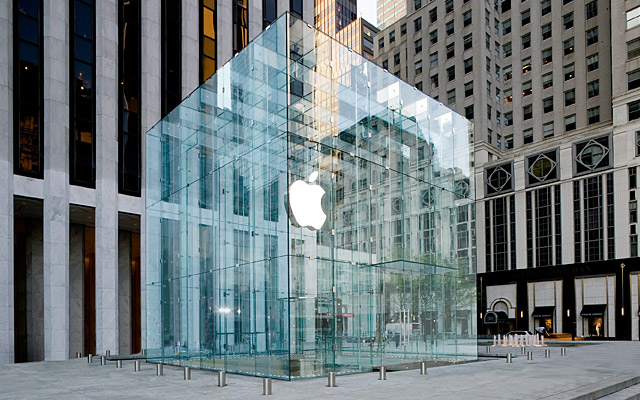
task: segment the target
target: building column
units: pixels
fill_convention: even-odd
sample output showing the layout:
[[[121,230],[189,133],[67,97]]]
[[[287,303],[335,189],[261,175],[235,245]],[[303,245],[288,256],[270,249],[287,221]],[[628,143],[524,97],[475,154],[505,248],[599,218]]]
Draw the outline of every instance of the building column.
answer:
[[[118,353],[119,347],[118,314],[118,261],[117,256],[118,238],[118,109],[120,105],[118,99],[118,3],[114,0],[96,1],[96,87],[101,88],[96,93],[96,206],[95,233],[96,279],[95,283],[96,305],[96,350],[99,354],[109,349],[113,354]]]
[[[43,221],[43,246],[44,260],[43,265],[44,287],[44,318],[45,360],[67,360],[69,352],[69,186],[69,47],[68,29],[64,29],[68,24],[68,0],[54,3],[44,2],[44,66],[44,145],[45,153]]]
[[[13,240],[14,223],[13,190],[13,166],[12,161],[13,139],[13,114],[12,101],[13,97],[12,82],[13,39],[12,12],[12,2],[6,1],[0,4],[0,119],[1,123],[0,128],[0,185],[3,189],[0,193],[0,364],[14,363],[14,294],[13,281],[14,277]]]

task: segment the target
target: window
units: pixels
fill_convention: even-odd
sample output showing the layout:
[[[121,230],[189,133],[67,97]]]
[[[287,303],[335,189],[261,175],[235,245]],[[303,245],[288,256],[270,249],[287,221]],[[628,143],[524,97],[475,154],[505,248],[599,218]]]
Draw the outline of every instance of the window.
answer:
[[[468,105],[470,106],[465,107],[464,112],[465,110],[465,117],[470,120],[474,118],[474,106],[472,105]]]
[[[496,58],[499,58],[500,56],[500,43],[497,41],[495,41],[494,44],[495,54]]]
[[[504,142],[504,149],[511,149],[514,147],[513,142],[513,135],[508,135],[510,136],[506,136]]]
[[[565,131],[569,131],[577,129],[576,128],[576,120],[575,115],[572,115],[565,117]]]
[[[391,31],[389,34],[389,43],[391,43],[395,42],[395,31]]]
[[[419,39],[414,42],[414,48],[415,54],[417,54],[421,53],[422,49],[422,41],[423,40]]]
[[[456,99],[455,93],[455,89],[451,89],[453,90],[447,91],[447,104],[450,105],[455,103]]]
[[[447,14],[453,11],[454,7],[453,6],[453,0],[446,0],[445,5],[445,13]]]
[[[593,28],[586,31],[586,45],[588,46],[594,44],[598,42],[598,27]]]
[[[263,9],[263,29],[266,29],[269,25],[275,21],[278,15],[277,10],[277,0],[263,0],[262,11]],[[180,5],[181,1],[175,1],[174,4]],[[182,14],[176,10],[178,15]]]
[[[542,81],[543,89],[545,89],[553,86],[553,74],[551,73],[549,73],[542,76]]]
[[[437,8],[434,8],[429,11],[430,21],[430,23],[433,23],[437,21]]]
[[[468,50],[472,48],[472,34],[471,34],[464,36],[464,51]]]
[[[422,82],[417,82],[415,85],[416,88],[422,91],[423,89],[423,82],[421,81]]]
[[[453,35],[454,31],[454,20],[450,20],[452,21],[447,22],[445,26],[446,35],[448,36]]]
[[[447,68],[446,72],[447,72],[448,81],[451,81],[455,79],[455,66],[454,66]]]
[[[553,112],[553,99],[554,98],[550,97],[543,100],[543,112],[546,113]]]
[[[587,85],[587,97],[590,98],[594,97],[599,95],[599,80],[593,80],[595,81],[588,82]]]
[[[437,30],[435,30],[429,33],[430,43],[433,44],[437,43],[438,38],[438,34]]]
[[[523,96],[527,96],[531,94],[532,92],[532,82],[530,81],[526,81],[528,82],[523,82],[522,86]]]
[[[438,54],[437,52],[435,53],[430,54],[430,68],[433,68],[437,66],[438,64]]]
[[[564,99],[565,107],[568,106],[575,104],[575,89],[572,89],[565,92],[564,93]]]
[[[552,122],[544,124],[543,125],[543,138],[553,137],[554,135],[554,123]]]
[[[597,107],[591,108],[587,110],[587,113],[588,125],[600,122],[600,108],[599,106]]]
[[[465,74],[469,73],[473,71],[473,59],[471,58],[467,58],[469,59],[464,60],[464,72]]]
[[[574,78],[575,74],[574,69],[574,64],[569,64],[571,65],[564,66],[563,70],[565,82],[566,81]]]
[[[563,0],[563,5],[566,5],[572,2],[574,0]]]
[[[379,42],[378,46],[381,51],[384,47],[384,38],[379,38]]]
[[[503,69],[504,82],[505,81],[510,80],[512,77],[512,67],[510,66],[508,66]]]
[[[528,57],[522,60],[522,70],[523,74],[531,71],[531,57]]]
[[[388,60],[384,60],[382,63],[383,70],[384,69],[388,70]]]
[[[396,65],[396,66],[400,64],[400,54],[398,53],[394,55],[394,65]]]
[[[407,27],[406,23],[403,23],[400,28],[401,36],[402,36],[406,35],[407,31]]]
[[[489,34],[486,34],[486,38],[485,45],[486,43],[486,47],[489,51],[491,48],[491,38]]]
[[[501,12],[504,13],[510,10],[511,10],[511,0],[502,0],[501,7]]]
[[[508,112],[504,114],[505,124],[505,126],[509,126],[513,125],[513,112]]]
[[[489,74],[491,71],[491,60],[488,56],[486,59],[486,70]]]
[[[640,56],[640,38],[637,38],[627,42],[627,58],[630,59]]]
[[[509,19],[502,23],[503,27],[503,35],[507,35],[507,34],[511,33],[511,20]]]
[[[199,9],[201,14],[200,17],[200,34],[201,38],[200,43],[200,83],[204,83],[216,70],[216,39],[217,23],[216,2],[212,0],[208,1],[203,0]]]
[[[415,74],[418,75],[422,73],[422,62],[421,60],[415,63]]]
[[[141,56],[139,52],[140,34],[140,4],[138,0],[119,2],[119,55],[118,59],[119,67],[119,104],[123,106],[119,108],[118,164],[119,182],[119,192],[125,194],[136,196],[140,196],[141,184],[141,125],[140,121],[141,67]],[[181,83],[179,79],[177,83],[173,88],[175,106],[181,101]],[[178,62],[173,62],[172,65],[180,64],[181,56],[177,53]],[[180,41],[182,37],[178,36],[173,41]]]
[[[467,82],[466,84],[465,82],[464,89],[465,97],[473,96],[473,82]]]
[[[508,163],[493,167],[486,168],[485,172],[486,194],[494,194],[513,190],[513,167],[511,163]]]
[[[455,43],[452,43],[446,46],[446,55],[447,59],[450,59],[454,57],[455,55]]]
[[[512,44],[510,41],[503,46],[503,55],[504,57],[508,57],[512,55]]]
[[[541,6],[541,15],[543,16],[551,12],[551,0],[543,0]]]
[[[421,8],[422,6],[422,1],[420,0],[414,0],[414,10],[417,10]]]
[[[248,12],[248,0],[234,0],[232,8],[233,8],[233,54],[237,53],[249,44],[248,30],[249,19]]]
[[[532,128],[528,128],[528,129],[523,130],[523,142],[524,144],[528,144],[533,142],[533,132]]]
[[[640,25],[640,6],[626,12],[626,28],[627,30],[631,29]]]
[[[494,30],[496,35],[499,35],[500,33],[500,21],[498,19],[494,19]]]
[[[161,7],[162,20],[161,65],[162,86],[161,91],[162,95],[161,100],[161,116],[163,117],[167,114],[181,102],[182,79],[181,68],[182,57],[181,44],[182,35],[181,28],[181,1],[162,0]]]
[[[564,41],[563,45],[564,55],[566,56],[573,53],[574,51],[574,38],[571,38],[565,41]]]
[[[430,80],[431,84],[431,89],[435,89],[439,87],[439,78],[438,74],[434,74],[436,75],[431,76]]]
[[[298,15],[301,19],[303,16],[303,0],[290,0],[289,5],[290,5],[290,9],[293,13]]]
[[[640,101],[636,101],[628,103],[628,117],[629,121],[633,120],[640,119]]]
[[[95,188],[95,99],[94,95],[95,59],[94,55],[95,11],[93,3],[79,0],[71,0],[70,35],[71,46],[70,50],[72,79],[70,83],[70,114],[69,118],[70,126],[70,153],[69,157],[70,165],[70,184]]]
[[[512,90],[513,89],[505,89],[504,94],[504,99],[506,104],[508,104],[512,102],[513,101]]]
[[[597,0],[595,0],[591,2],[586,4],[585,9],[586,19],[588,20],[597,16],[598,14]]]
[[[523,118],[524,120],[528,120],[532,118],[533,114],[532,109],[532,105],[527,105],[523,107]]]
[[[563,18],[563,26],[564,30],[567,30],[573,28],[574,24],[573,12],[571,12],[569,13],[564,15]]]
[[[521,13],[521,22],[522,26],[524,26],[530,23],[531,20],[530,15],[530,10],[527,10]]]
[[[579,143],[574,144],[574,153],[575,168],[577,173],[592,172],[596,170],[610,167],[612,158],[610,138],[609,134],[598,138],[585,140]]]
[[[472,14],[471,9],[463,14],[463,23],[464,27],[471,25],[472,21]]]
[[[43,35],[42,0],[34,1],[27,7],[20,7],[18,1],[14,1],[14,27],[15,33],[13,40],[14,108],[13,113],[14,117],[13,148],[14,152],[13,169],[15,174],[39,178],[43,177],[44,146],[43,111],[43,100],[44,96],[42,79],[43,49]],[[93,42],[90,34],[88,44]]]
[[[419,16],[418,18],[414,20],[414,32],[418,32],[420,31],[422,26],[421,19]]]
[[[541,30],[542,34],[542,40],[545,40],[551,37],[552,35],[552,30],[550,22],[549,24],[544,25]]]
[[[485,24],[489,29],[490,31],[490,17],[491,15],[489,10],[487,9],[485,9]]]
[[[636,89],[640,87],[640,69],[636,70],[628,73],[627,76],[628,86],[628,90],[632,90]]]
[[[586,58],[586,62],[587,72],[590,72],[598,69],[599,68],[599,64],[598,53],[591,55]]]
[[[528,33],[522,36],[522,49],[526,49],[530,47],[531,45],[531,37],[530,33]]]

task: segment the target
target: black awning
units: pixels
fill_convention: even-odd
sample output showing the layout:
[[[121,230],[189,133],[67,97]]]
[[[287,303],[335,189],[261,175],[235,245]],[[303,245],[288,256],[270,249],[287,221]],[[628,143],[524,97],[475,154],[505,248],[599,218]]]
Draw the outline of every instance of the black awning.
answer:
[[[581,316],[584,317],[599,316],[603,316],[607,306],[606,304],[596,304],[592,305],[583,305],[582,311],[580,313]]]
[[[549,318],[554,316],[554,314],[555,306],[535,306],[533,312],[531,316],[534,318]]]

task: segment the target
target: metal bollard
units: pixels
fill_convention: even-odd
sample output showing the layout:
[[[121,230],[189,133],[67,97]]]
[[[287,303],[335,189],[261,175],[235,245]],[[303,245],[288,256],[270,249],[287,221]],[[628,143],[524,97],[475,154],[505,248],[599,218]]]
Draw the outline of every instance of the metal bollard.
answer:
[[[512,363],[512,354],[510,353],[507,354],[506,363]]]
[[[163,364],[156,364],[156,375],[158,376],[162,376],[163,374]]]
[[[420,374],[423,375],[427,375],[427,364],[424,360],[420,365]]]
[[[329,372],[328,373],[328,387],[336,387],[336,379],[335,372],[331,371]]]
[[[272,395],[272,378],[263,378],[263,395]]]
[[[522,355],[526,354],[526,347],[522,347],[521,349],[521,353]]]
[[[545,349],[545,358],[550,358],[550,349]]]
[[[532,361],[533,359],[533,353],[532,351],[528,351],[527,354],[527,360]]]
[[[106,357],[110,356],[110,350],[106,350],[105,352],[105,356],[108,356]]]
[[[101,365],[106,365],[106,358],[105,356],[101,356]]]
[[[134,370],[135,372],[139,372],[141,367],[140,360],[135,360],[134,363]]]
[[[88,353],[87,358],[88,363],[92,363],[93,361],[93,354],[89,354]]]
[[[379,379],[377,380],[387,380],[387,370],[385,366],[381,366],[379,372]]]
[[[82,356],[80,352],[76,352],[76,358],[81,358]]]
[[[566,348],[562,347],[564,348],[561,348],[561,356],[566,356]]]
[[[487,353],[491,353],[491,348],[490,346],[486,346],[485,352]]]
[[[146,349],[142,349],[141,354],[141,355],[146,357],[147,353],[147,350]]]
[[[191,380],[191,368],[187,366],[185,366],[184,369],[184,380]]]
[[[226,385],[226,371],[219,371],[218,374],[218,386],[221,387],[225,387]]]
[[[116,360],[116,368],[122,368],[122,360]]]

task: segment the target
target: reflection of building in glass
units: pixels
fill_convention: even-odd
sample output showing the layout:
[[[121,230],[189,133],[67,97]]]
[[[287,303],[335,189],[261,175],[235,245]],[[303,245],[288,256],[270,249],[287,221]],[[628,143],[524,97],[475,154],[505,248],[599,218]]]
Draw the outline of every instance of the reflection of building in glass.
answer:
[[[475,222],[472,157],[469,122],[292,15],[281,17],[147,133],[147,286],[147,345],[149,358],[159,362],[285,378],[319,376],[331,371],[342,373],[369,371],[376,366],[428,360],[456,361],[476,358],[474,226]]]
[[[362,55],[369,60],[373,60],[374,53],[373,46],[373,37],[379,30],[371,24],[360,17],[349,24],[336,34],[335,37],[338,41]]]
[[[406,15],[407,15],[407,9],[409,4],[412,4],[416,9],[420,8],[423,1],[419,0],[377,0],[377,20],[379,29],[383,29],[388,26],[389,26]],[[425,4],[428,0],[424,0]],[[414,8],[411,9],[413,12]]]
[[[357,0],[315,0],[315,24],[316,28],[329,35],[332,36],[357,19]]]

